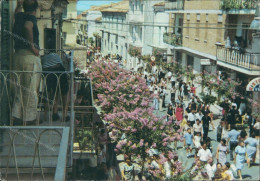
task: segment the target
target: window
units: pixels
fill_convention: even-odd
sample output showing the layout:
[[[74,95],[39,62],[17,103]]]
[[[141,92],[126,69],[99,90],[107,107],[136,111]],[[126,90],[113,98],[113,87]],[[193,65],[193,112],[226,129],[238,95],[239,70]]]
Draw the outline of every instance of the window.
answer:
[[[197,21],[200,21],[200,14],[198,12],[197,17]]]
[[[143,13],[143,5],[142,3],[140,8],[142,13]]]
[[[187,13],[187,21],[191,20],[190,19],[190,15],[191,14]]]
[[[142,43],[142,28],[140,28],[140,40]]]
[[[206,14],[206,22],[208,22],[208,14]]]
[[[222,14],[218,14],[218,23],[222,23],[223,19],[223,18]]]

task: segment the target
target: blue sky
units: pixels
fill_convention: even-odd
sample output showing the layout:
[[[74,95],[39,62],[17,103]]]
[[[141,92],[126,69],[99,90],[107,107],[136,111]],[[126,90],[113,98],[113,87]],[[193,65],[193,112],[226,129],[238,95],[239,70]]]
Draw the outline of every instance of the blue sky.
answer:
[[[77,11],[83,11],[89,9],[92,5],[96,6],[105,4],[109,4],[113,2],[118,2],[122,0],[78,0],[77,7]]]

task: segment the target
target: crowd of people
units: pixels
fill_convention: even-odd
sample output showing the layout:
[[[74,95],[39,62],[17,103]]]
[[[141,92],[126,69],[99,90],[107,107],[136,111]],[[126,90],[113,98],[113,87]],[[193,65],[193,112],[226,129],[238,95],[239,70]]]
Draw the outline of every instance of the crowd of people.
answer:
[[[247,108],[244,100],[237,98],[231,100],[227,99],[220,105],[223,109],[222,114],[222,118],[217,129],[216,139],[219,143],[217,147],[213,148],[211,143],[212,139],[208,135],[210,126],[215,129],[213,122],[213,113],[210,109],[210,105],[205,105],[196,92],[196,87],[190,82],[186,83],[181,79],[170,73],[163,76],[139,74],[145,78],[153,99],[152,105],[156,111],[168,113],[166,121],[173,120],[177,129],[181,128],[184,140],[183,147],[186,151],[187,158],[195,157],[195,165],[192,171],[202,169],[201,174],[194,175],[194,179],[225,180],[235,180],[234,174],[237,179],[242,179],[242,170],[246,161],[248,167],[255,163],[256,155],[259,143],[259,118],[254,115],[252,116]],[[166,165],[160,165],[156,152],[152,157],[151,166],[155,169],[161,169],[165,174],[164,179],[170,179],[174,174],[174,160],[169,160]],[[177,150],[177,142],[173,142],[173,150]],[[214,160],[213,152],[216,156],[216,160]],[[131,180],[129,176],[127,180]],[[227,157],[230,153],[230,158]]]

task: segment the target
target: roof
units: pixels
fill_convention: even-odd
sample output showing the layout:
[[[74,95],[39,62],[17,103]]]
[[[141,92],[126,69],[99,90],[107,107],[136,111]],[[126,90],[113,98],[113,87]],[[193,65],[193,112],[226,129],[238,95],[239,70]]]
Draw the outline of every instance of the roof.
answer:
[[[165,6],[165,2],[159,2],[159,3],[152,5],[155,6]]]
[[[118,12],[127,13],[129,9],[129,1],[127,0],[123,0],[125,1],[122,1],[118,3],[112,4],[112,6],[108,8],[101,10],[101,12]]]
[[[111,4],[106,4],[108,5],[95,6],[91,6],[91,8],[87,11],[102,11],[103,9],[111,7]]]
[[[99,17],[94,20],[96,21],[101,21],[102,19],[102,17]]]

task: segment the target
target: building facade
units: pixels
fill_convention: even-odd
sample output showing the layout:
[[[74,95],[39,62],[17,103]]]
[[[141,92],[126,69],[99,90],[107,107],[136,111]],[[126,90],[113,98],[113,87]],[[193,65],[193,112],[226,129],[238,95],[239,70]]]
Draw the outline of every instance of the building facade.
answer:
[[[112,7],[111,7],[101,10],[102,14],[102,36],[101,51],[103,55],[106,55],[111,54],[111,56],[120,55],[121,55],[123,60],[127,60],[127,43],[128,27],[127,22],[128,24],[128,17],[127,15],[129,7],[129,2],[127,1],[123,1],[116,4],[113,4]]]

